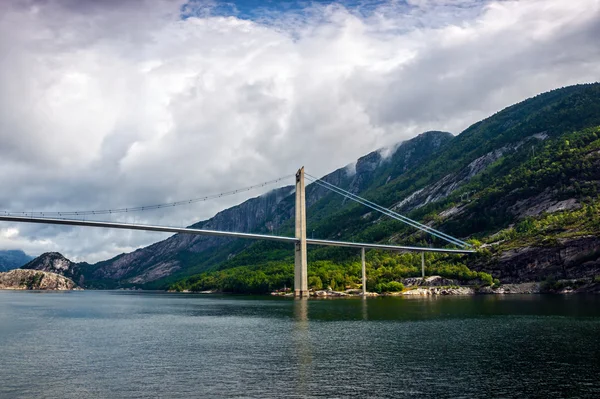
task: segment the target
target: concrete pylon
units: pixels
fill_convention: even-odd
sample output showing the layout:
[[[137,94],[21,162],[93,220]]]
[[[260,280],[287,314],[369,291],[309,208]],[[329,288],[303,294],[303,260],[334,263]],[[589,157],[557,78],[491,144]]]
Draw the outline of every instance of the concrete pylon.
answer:
[[[297,297],[309,297],[307,278],[307,255],[306,232],[306,216],[305,193],[304,166],[296,172],[296,188],[295,219],[295,237],[298,241],[295,245],[295,266],[294,295]]]
[[[365,297],[367,292],[366,287],[367,289],[366,284],[366,272],[365,251],[365,247],[361,248],[361,262],[362,282],[362,293]]]

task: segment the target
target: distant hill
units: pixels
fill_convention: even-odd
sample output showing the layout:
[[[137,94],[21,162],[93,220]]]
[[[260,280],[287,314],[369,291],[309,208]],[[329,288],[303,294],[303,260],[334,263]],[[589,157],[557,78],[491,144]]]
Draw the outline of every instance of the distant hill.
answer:
[[[482,284],[578,278],[600,279],[600,200],[597,195],[600,177],[600,83],[554,89],[509,107],[473,125],[457,136],[442,132],[427,132],[394,147],[373,152],[325,176],[326,181],[473,243],[478,249],[477,256],[427,255],[427,272]],[[98,287],[140,286],[148,288],[211,289],[239,292],[263,292],[293,284],[293,251],[285,244],[178,234],[145,248],[92,265],[82,264],[70,269],[72,274],[84,278],[86,285]],[[307,188],[308,236],[355,241],[444,246],[444,242],[428,237],[397,221],[384,217],[311,183]],[[197,223],[194,227],[245,232],[266,232],[292,236],[294,203],[291,187],[285,187],[225,210],[208,220]],[[360,272],[356,250],[336,248],[309,248],[309,283],[310,287],[329,286],[335,288],[358,285]],[[420,274],[420,259],[417,255],[368,251],[367,262],[370,290],[394,280]]]
[[[34,258],[19,250],[2,250],[0,253],[0,272],[3,272],[21,267],[22,266],[32,260]]]

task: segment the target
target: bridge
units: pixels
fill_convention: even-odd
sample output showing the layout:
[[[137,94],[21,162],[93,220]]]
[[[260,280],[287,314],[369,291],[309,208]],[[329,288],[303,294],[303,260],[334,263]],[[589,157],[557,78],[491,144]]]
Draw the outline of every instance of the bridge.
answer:
[[[289,243],[294,245],[295,256],[294,279],[294,296],[299,297],[309,297],[307,278],[307,245],[333,246],[357,248],[361,250],[362,276],[362,285],[363,295],[366,295],[366,278],[365,249],[420,252],[422,275],[424,277],[424,253],[429,252],[464,254],[470,254],[475,252],[468,243],[404,216],[390,209],[386,208],[323,180],[310,175],[301,167],[295,175],[295,233],[294,237],[188,228],[100,221],[66,218],[62,216],[78,216],[108,214],[141,210],[155,209],[186,204],[223,196],[227,193],[197,199],[143,207],[98,211],[51,212],[12,212],[5,211],[0,217],[0,221],[24,223],[34,223],[120,229],[227,237],[276,241]],[[447,248],[435,248],[341,241],[307,238],[305,178],[317,185],[392,218],[445,241],[460,248],[457,249]],[[235,194],[246,189],[230,191]],[[257,186],[263,186],[272,182],[267,182]],[[54,214],[59,217],[49,217]],[[284,178],[274,180],[279,181]]]

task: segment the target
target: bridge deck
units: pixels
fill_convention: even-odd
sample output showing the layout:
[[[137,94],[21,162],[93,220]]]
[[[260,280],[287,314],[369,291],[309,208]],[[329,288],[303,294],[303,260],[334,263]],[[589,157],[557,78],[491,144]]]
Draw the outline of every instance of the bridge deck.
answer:
[[[29,217],[0,215],[0,221],[13,222],[64,225],[105,228],[110,228],[159,232],[216,236],[227,237],[266,240],[294,243],[300,241],[293,237],[276,236],[250,233],[229,232],[213,230],[150,225],[121,223],[115,222],[90,221],[71,219],[62,219],[38,217]],[[348,242],[307,238],[306,243],[310,245],[318,245],[375,249],[398,251],[435,252],[465,254],[475,253],[475,250],[418,247]]]

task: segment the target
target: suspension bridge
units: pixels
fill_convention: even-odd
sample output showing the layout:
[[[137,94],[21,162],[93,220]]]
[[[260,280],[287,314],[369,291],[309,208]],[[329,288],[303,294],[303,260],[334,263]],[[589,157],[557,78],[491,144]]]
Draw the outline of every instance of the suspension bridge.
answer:
[[[149,231],[171,233],[202,235],[276,241],[293,244],[295,253],[294,282],[294,293],[296,297],[309,297],[307,279],[307,245],[333,246],[357,248],[361,250],[362,274],[362,285],[363,295],[366,294],[366,280],[365,249],[420,252],[421,258],[422,275],[424,276],[424,253],[431,252],[461,254],[469,254],[475,252],[468,243],[377,204],[326,181],[307,174],[302,166],[295,175],[295,237],[238,232],[127,223],[76,219],[80,217],[115,214],[173,207],[195,203],[239,193],[279,182],[294,175],[287,176],[249,187],[209,196],[164,204],[127,208],[86,211],[46,212],[12,212],[6,211],[0,215],[0,221],[24,223],[33,223]],[[353,242],[307,238],[305,180],[378,212],[440,239],[459,248],[436,248]]]

